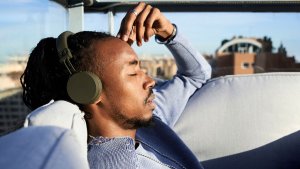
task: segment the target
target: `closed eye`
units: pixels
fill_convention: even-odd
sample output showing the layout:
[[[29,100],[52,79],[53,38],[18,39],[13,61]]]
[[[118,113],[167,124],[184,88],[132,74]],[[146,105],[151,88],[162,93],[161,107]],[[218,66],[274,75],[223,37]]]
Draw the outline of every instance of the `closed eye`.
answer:
[[[129,74],[129,76],[136,76],[138,74],[136,73],[132,73],[134,74]]]

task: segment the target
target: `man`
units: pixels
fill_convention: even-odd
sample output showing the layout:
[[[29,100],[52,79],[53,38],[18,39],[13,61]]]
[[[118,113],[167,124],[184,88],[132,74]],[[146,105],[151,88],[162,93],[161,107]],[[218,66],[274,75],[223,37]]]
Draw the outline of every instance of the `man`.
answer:
[[[173,127],[184,108],[190,96],[210,78],[211,70],[210,66],[198,52],[191,48],[188,42],[180,35],[180,31],[157,9],[140,2],[135,8],[127,13],[122,22],[119,33],[117,38],[103,33],[87,32],[80,32],[67,37],[67,47],[73,56],[70,60],[72,66],[68,66],[69,60],[61,65],[60,51],[56,48],[57,39],[49,38],[40,41],[36,48],[32,51],[25,71],[22,77],[22,85],[24,89],[24,101],[30,108],[34,109],[52,100],[65,100],[76,103],[86,113],[86,117],[89,136],[89,147],[88,158],[91,168],[202,168],[199,161],[169,127]],[[160,83],[155,85],[155,81],[142,70],[136,54],[130,46],[134,41],[141,47],[143,39],[146,43],[155,34],[157,42],[164,43],[174,56],[179,70],[172,80]],[[100,79],[102,86],[101,92],[95,94],[100,96],[88,103],[78,103],[65,88],[69,85],[69,76],[81,71],[89,71]],[[151,126],[147,128],[140,127]]]

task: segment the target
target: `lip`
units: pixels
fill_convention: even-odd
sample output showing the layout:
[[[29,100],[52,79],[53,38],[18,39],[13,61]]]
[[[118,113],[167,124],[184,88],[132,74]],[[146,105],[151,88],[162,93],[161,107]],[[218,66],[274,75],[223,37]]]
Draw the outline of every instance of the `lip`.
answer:
[[[144,103],[152,108],[150,109],[154,109],[156,105],[155,104],[153,101],[155,99],[155,95],[153,94],[151,94],[146,101],[146,103]]]
[[[146,103],[150,103],[153,102],[154,98],[155,100],[155,95],[152,93],[148,98],[146,101]]]

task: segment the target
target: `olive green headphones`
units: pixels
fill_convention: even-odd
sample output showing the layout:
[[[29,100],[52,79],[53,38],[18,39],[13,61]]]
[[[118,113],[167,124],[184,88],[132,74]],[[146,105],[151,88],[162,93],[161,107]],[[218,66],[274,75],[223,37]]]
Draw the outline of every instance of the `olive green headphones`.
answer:
[[[61,33],[56,40],[56,46],[58,53],[59,58],[59,62],[63,64],[67,69],[70,74],[70,76],[67,83],[67,92],[70,98],[75,102],[81,104],[89,104],[94,103],[99,100],[100,94],[102,90],[102,85],[101,81],[98,76],[91,72],[85,71],[76,71],[72,64],[70,60],[73,57],[68,47],[67,40],[69,36],[73,35],[73,33],[69,31],[64,31],[66,32]]]

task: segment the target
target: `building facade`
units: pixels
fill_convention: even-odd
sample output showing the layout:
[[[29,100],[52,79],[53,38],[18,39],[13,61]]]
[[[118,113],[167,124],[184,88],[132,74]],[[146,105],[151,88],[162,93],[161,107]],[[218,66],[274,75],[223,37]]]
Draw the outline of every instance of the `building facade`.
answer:
[[[25,105],[23,102],[22,97],[22,89],[20,88],[13,88],[8,90],[2,91],[0,93],[0,135],[2,135],[6,133],[7,132],[15,130],[18,127],[23,125],[24,120],[26,116],[30,111]]]
[[[166,56],[143,56],[140,58],[141,64],[141,68],[145,70],[148,75],[152,77],[164,79],[170,79],[176,74],[177,68],[174,58]]]
[[[266,37],[261,39],[257,38],[234,37],[230,40],[223,40],[221,46],[217,49],[216,53],[214,69],[213,73],[213,77],[221,76],[225,75],[246,74],[269,72],[295,71],[300,71],[299,63],[297,63],[294,57],[288,56],[286,50],[281,43],[280,46],[276,52],[273,52],[273,48],[271,39]]]
[[[2,135],[17,128],[18,126],[22,125],[26,115],[29,113],[29,109],[24,105],[22,98],[22,91],[20,82],[20,78],[26,66],[27,61],[27,57],[13,57],[5,64],[0,64],[0,82],[1,80],[0,87],[0,135]]]

